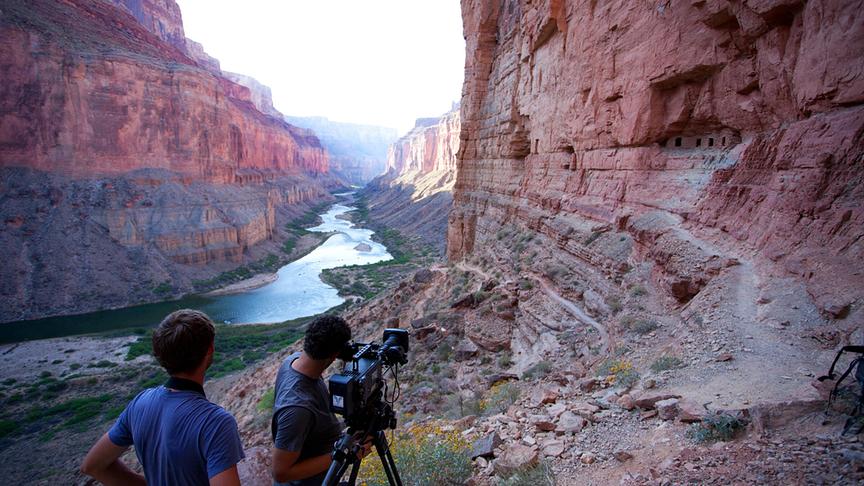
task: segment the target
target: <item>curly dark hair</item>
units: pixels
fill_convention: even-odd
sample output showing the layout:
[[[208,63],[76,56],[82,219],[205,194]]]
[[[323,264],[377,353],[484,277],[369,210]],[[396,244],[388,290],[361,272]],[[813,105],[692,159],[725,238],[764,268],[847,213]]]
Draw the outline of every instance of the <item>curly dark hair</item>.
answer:
[[[314,359],[319,360],[327,359],[342,350],[346,343],[351,340],[351,331],[346,321],[340,317],[332,315],[326,314],[315,318],[307,329],[305,335],[303,348],[305,353]]]
[[[215,332],[215,327],[211,319],[204,313],[196,310],[182,309],[167,315],[153,333],[152,340],[153,354],[169,374],[193,371],[202,363],[210,346],[214,342]]]

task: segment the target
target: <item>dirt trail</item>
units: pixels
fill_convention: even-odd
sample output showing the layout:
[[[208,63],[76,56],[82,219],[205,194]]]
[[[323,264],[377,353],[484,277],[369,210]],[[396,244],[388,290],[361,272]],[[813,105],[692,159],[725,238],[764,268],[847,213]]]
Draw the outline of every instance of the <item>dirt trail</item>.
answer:
[[[792,307],[799,315],[807,312],[797,312],[798,305],[769,308],[764,294],[790,295],[789,289],[784,287],[784,283],[761,276],[750,262],[739,257],[740,264],[730,268],[712,282],[706,291],[713,295],[713,302],[693,302],[706,313],[706,321],[701,328],[689,330],[684,338],[696,352],[696,361],[686,368],[679,382],[670,387],[676,392],[703,403],[711,402],[715,408],[746,408],[757,403],[774,403],[796,400],[818,400],[818,394],[810,384],[822,361],[823,351],[801,338],[802,326],[781,325],[782,311]],[[726,354],[729,361],[717,361]]]
[[[586,313],[576,304],[560,295],[546,278],[530,272],[530,277],[537,281],[546,295],[556,303],[565,309],[581,323],[592,327],[599,333],[601,340],[601,356],[606,356],[608,353],[610,342],[609,334],[605,326],[594,319]],[[457,262],[456,267],[464,271],[472,272],[480,275],[486,280],[491,279],[492,276],[477,266],[464,262]]]
[[[600,356],[604,357],[608,354],[610,343],[610,338],[607,330],[605,326],[594,319],[586,313],[576,304],[560,295],[552,286],[546,278],[535,274],[530,274],[541,286],[544,292],[555,302],[564,308],[579,321],[584,324],[592,326],[599,334],[601,339],[601,351]]]

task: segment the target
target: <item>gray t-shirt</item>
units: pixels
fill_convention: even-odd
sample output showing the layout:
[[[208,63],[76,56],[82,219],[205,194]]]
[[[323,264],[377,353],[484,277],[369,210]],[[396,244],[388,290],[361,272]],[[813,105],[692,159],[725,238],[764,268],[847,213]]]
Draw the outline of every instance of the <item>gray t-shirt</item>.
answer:
[[[301,353],[295,353],[288,357],[281,366],[276,379],[272,432],[276,448],[292,452],[301,451],[297,462],[332,452],[334,443],[338,440],[344,428],[342,424],[330,410],[330,398],[326,384],[323,379],[312,379],[293,369],[290,364],[299,357]],[[326,471],[318,475],[307,479],[283,483],[292,486],[302,486],[321,485],[326,475]]]

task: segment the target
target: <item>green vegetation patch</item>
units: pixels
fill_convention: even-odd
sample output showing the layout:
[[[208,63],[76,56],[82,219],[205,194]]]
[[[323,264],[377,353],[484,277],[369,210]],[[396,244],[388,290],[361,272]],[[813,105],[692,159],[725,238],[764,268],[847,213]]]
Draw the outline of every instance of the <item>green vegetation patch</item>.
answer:
[[[553,473],[548,463],[542,462],[534,466],[519,470],[504,478],[498,484],[501,486],[554,486],[555,482]]]
[[[694,424],[687,430],[687,437],[698,443],[703,443],[732,440],[746,425],[744,421],[733,415],[725,413],[719,413],[704,417],[701,423]]]
[[[446,431],[433,424],[411,426],[406,430],[397,431],[390,448],[404,484],[420,486],[432,486],[464,484],[471,477],[473,465],[470,457],[471,445],[457,430]],[[388,485],[387,477],[377,456],[374,452],[363,461],[360,472],[361,483],[371,486]]]
[[[650,366],[651,370],[658,373],[664,371],[678,368],[682,366],[683,362],[680,358],[674,356],[670,356],[666,355],[668,356],[663,356],[654,361]]]
[[[277,324],[269,325],[265,324],[255,325],[217,325],[216,330],[214,363],[208,371],[208,378],[217,378],[245,368],[264,359],[268,353],[278,352],[297,341],[302,336],[302,332],[297,327],[308,319],[299,319]],[[145,335],[139,337],[128,349],[126,359],[130,360],[142,355],[151,354],[152,330]]]

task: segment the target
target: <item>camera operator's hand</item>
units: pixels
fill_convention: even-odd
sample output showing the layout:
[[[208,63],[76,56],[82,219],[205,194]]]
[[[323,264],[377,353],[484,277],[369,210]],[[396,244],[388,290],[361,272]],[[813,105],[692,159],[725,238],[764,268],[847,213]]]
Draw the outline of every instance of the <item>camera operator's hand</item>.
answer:
[[[373,447],[373,440],[370,436],[362,445],[360,450],[358,450],[357,455],[358,459],[362,461],[371,451]]]

